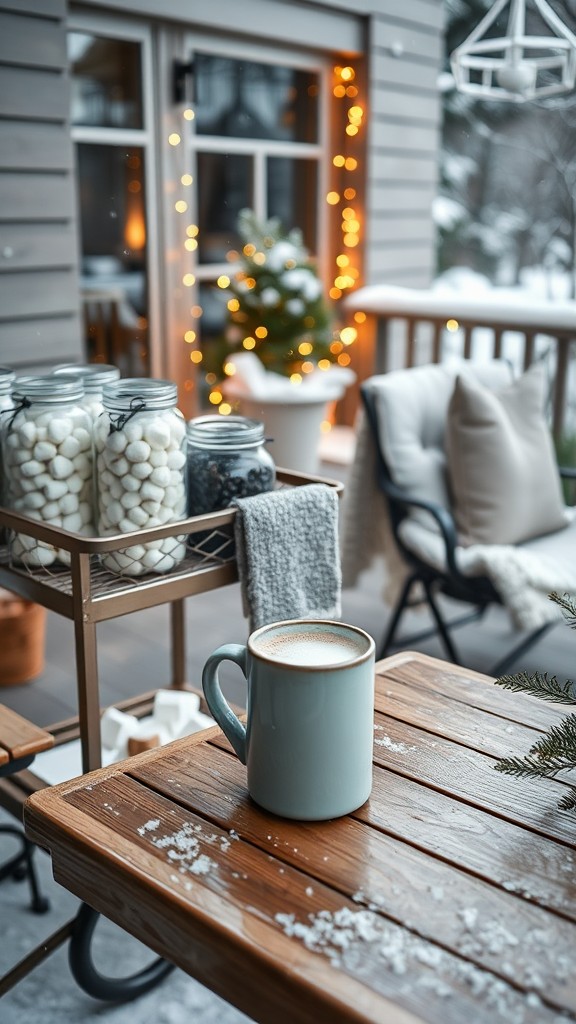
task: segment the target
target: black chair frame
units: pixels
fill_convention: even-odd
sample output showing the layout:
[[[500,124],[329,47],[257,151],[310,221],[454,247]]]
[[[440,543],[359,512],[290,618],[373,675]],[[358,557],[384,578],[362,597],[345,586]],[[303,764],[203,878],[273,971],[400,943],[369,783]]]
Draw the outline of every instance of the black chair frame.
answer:
[[[495,604],[502,605],[502,600],[489,579],[483,576],[464,576],[456,564],[457,529],[450,511],[434,502],[413,497],[393,481],[380,444],[378,417],[374,396],[367,383],[359,387],[364,408],[376,449],[377,459],[377,484],[386,499],[394,540],[409,568],[409,573],[397,601],[378,653],[380,658],[396,647],[408,648],[434,635],[439,636],[449,660],[456,664],[463,664],[450,634],[451,630],[481,618],[489,606]],[[426,510],[436,523],[444,543],[446,566],[444,571],[434,568],[419,557],[403,543],[399,530],[400,525],[414,509]],[[409,608],[422,603],[423,596],[433,617],[434,626],[426,631],[395,639],[404,612]],[[490,669],[490,674],[498,677],[506,673],[516,660],[544,636],[556,624],[552,622],[539,627],[528,634]],[[464,603],[471,604],[475,610],[451,621],[445,619],[436,598],[439,593]],[[563,476],[576,479],[576,469],[560,469]]]

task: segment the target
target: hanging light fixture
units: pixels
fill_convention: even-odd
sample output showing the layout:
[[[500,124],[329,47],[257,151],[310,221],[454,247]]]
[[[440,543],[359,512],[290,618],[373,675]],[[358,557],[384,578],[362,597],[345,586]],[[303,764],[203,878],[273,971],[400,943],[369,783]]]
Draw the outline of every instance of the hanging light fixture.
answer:
[[[486,99],[522,101],[572,91],[576,75],[576,38],[545,0],[530,0],[551,32],[544,35],[526,34],[526,0],[498,0],[469,36],[451,55],[451,67],[458,90]],[[510,10],[506,34],[498,37],[489,34],[497,19],[509,4]]]

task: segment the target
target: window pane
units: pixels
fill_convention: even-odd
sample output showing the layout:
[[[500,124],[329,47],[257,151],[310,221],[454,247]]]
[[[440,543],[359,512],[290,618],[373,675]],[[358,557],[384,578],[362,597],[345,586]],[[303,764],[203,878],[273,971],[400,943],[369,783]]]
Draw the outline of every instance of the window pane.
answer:
[[[197,153],[198,208],[199,212],[199,262],[205,264],[225,262],[227,252],[241,244],[236,231],[236,224],[239,211],[243,208],[253,206],[253,165],[251,156],[205,153]]]
[[[302,232],[305,245],[313,253],[318,252],[317,227],[317,201],[318,163],[313,160],[271,157],[267,161],[267,192],[268,216],[278,216],[286,230],[297,226]]]
[[[141,78],[141,48],[140,43],[72,32],[68,36],[68,50],[71,72],[71,124],[120,128],[141,128],[143,124]]]
[[[196,125],[198,134],[308,142],[316,142],[318,137],[318,111],[319,87],[318,74],[288,67],[250,62],[197,53],[195,57]]]
[[[124,375],[139,376],[148,374],[148,311],[146,269],[145,187],[143,149],[82,144],[77,146],[82,264],[82,295],[84,308],[88,354],[91,361],[116,364]]]

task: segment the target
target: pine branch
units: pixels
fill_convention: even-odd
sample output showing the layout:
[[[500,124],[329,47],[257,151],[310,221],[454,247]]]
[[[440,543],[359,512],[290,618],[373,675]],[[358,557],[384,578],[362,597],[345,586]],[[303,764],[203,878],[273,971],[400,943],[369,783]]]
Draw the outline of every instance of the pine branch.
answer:
[[[576,714],[569,714],[557,725],[553,725],[535,742],[530,751],[530,755],[538,758],[541,763],[548,765],[559,765],[558,770],[576,767]]]
[[[536,672],[531,675],[525,672],[520,672],[514,675],[505,675],[495,680],[496,685],[515,692],[523,692],[547,701],[552,702],[572,705],[576,705],[576,697],[571,680],[566,680],[563,684],[559,683],[556,676],[549,677],[547,673]]]
[[[557,604],[562,608],[565,620],[570,627],[576,629],[576,600],[567,594],[560,596],[558,593],[554,592],[548,595],[550,600]]]
[[[548,766],[542,763],[539,759],[526,755],[525,757],[501,758],[494,766],[495,770],[505,774],[513,775],[518,778],[543,778],[556,776],[566,766]]]
[[[558,802],[558,808],[562,810],[576,810],[576,787],[571,787],[564,797]]]

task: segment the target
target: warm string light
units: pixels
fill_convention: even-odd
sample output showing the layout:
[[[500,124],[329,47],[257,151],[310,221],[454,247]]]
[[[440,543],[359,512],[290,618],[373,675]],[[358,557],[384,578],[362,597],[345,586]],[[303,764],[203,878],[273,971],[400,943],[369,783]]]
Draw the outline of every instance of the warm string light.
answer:
[[[326,203],[340,211],[341,250],[335,257],[336,268],[329,294],[334,301],[340,299],[344,293],[355,287],[360,276],[356,254],[361,238],[361,225],[358,207],[353,203],[357,198],[357,189],[354,182],[354,174],[358,169],[358,159],[345,153],[351,141],[360,134],[364,120],[364,110],[357,100],[359,90],[355,83],[356,73],[354,67],[336,65],[334,69],[333,95],[340,102],[345,104],[346,114],[342,151],[335,153],[331,163],[339,172],[343,186],[340,191],[330,190],[326,197]],[[339,365],[350,365],[351,357],[345,349],[357,340],[357,329],[353,327],[344,327],[329,348]],[[356,101],[348,106],[348,100]]]
[[[198,336],[196,330],[189,328],[183,333],[183,340],[187,348],[187,355],[190,363],[199,367],[203,360],[203,354],[197,346],[198,342]],[[182,244],[186,253],[194,252],[198,247],[199,226],[191,222],[185,229],[185,237]],[[189,206],[188,200],[182,197],[175,199],[174,208],[177,213],[184,214],[188,212]],[[168,144],[172,147],[177,147],[182,143],[183,137],[180,131],[172,131],[168,136]],[[185,272],[180,281],[185,288],[193,288],[196,283],[196,276],[190,272]],[[183,190],[189,189],[194,183],[193,175],[189,173],[183,173],[179,180]],[[189,310],[190,316],[196,321],[201,318],[203,311],[199,304],[193,304]],[[185,108],[182,112],[183,122],[192,122],[195,117],[195,112],[190,108]],[[184,388],[188,393],[195,390],[194,378],[185,378],[184,383]]]

